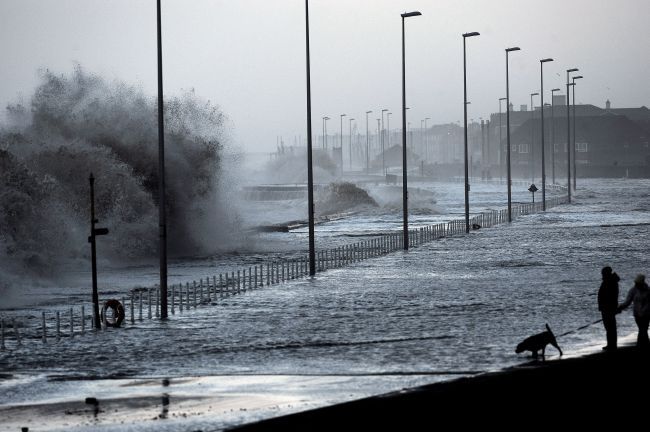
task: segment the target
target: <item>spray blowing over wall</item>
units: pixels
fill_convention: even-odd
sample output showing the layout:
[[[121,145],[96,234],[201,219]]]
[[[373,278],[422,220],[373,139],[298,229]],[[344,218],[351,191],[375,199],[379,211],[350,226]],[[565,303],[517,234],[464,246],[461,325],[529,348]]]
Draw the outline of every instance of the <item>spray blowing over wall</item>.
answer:
[[[59,75],[46,71],[40,72],[40,82],[29,101],[7,106],[7,122],[0,130],[0,263],[3,274],[56,273],[56,266],[67,260],[85,259],[89,253],[87,239],[89,228],[89,173],[96,177],[96,213],[101,225],[110,228],[110,234],[101,239],[98,248],[103,258],[117,261],[155,258],[158,246],[157,189],[157,132],[156,99],[143,93],[139,88],[117,81],[108,81],[77,66],[71,74]],[[192,90],[165,100],[167,206],[169,251],[172,256],[201,254],[217,250],[232,241],[229,233],[239,231],[232,226],[237,220],[230,207],[219,205],[229,193],[223,167],[225,117],[218,107],[197,97]]]

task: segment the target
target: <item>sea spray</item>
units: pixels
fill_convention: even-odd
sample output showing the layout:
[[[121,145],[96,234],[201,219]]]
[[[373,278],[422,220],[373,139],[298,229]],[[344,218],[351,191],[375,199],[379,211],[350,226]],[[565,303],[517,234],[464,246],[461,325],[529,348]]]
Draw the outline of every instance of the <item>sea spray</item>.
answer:
[[[262,171],[258,177],[260,181],[275,184],[307,184],[307,156],[305,148],[289,148],[291,149],[274,154],[273,159],[266,163]],[[337,166],[327,152],[321,149],[314,149],[312,154],[313,158],[314,183],[328,183],[332,181],[336,178]]]
[[[317,197],[315,206],[317,215],[322,216],[328,215],[371,207],[377,207],[375,200],[368,195],[367,191],[350,182],[335,182],[331,183],[320,192]]]
[[[7,122],[0,131],[0,252],[4,285],[10,284],[9,274],[39,274],[46,278],[55,275],[59,264],[88,256],[89,176],[92,171],[96,179],[96,213],[101,226],[109,227],[110,235],[102,238],[98,248],[103,259],[126,260],[155,258],[158,246],[157,198],[158,194],[157,160],[158,154],[156,99],[143,93],[139,88],[115,81],[110,82],[77,66],[70,75],[56,75],[48,71],[41,71],[41,80],[29,102],[11,105],[7,109]],[[205,254],[232,244],[237,222],[232,206],[219,205],[228,199],[230,183],[224,176],[224,116],[216,105],[204,101],[190,91],[165,100],[165,124],[168,242],[171,255]]]

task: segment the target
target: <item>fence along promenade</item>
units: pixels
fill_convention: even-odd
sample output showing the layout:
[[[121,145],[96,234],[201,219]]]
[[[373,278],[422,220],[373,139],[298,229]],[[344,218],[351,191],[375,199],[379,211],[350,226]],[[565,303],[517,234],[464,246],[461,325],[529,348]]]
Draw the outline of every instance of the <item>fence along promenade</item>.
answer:
[[[168,289],[168,300],[171,316],[186,313],[201,306],[218,304],[220,299],[302,278],[309,277],[308,255],[298,258],[279,260],[209,277],[182,284],[171,285]],[[0,350],[19,347],[30,342],[47,343],[52,340],[59,341],[64,338],[72,339],[81,335],[95,332],[91,305],[82,305],[78,307],[61,308],[55,311],[42,311],[36,316],[25,318],[0,316]],[[343,267],[365,260],[386,255],[403,249],[403,232],[400,230],[339,247],[318,251],[316,255],[316,271],[320,272]],[[130,295],[119,298],[125,310],[125,318],[122,326],[134,325],[138,322],[160,318],[160,292],[159,287],[132,289]],[[458,219],[409,230],[409,248],[414,248],[444,237],[465,234],[465,219]],[[478,225],[482,228],[489,228],[509,221],[507,210],[495,210],[477,214],[470,219],[470,226]],[[517,217],[542,211],[542,202],[513,205],[512,210],[513,221]],[[546,203],[547,210],[551,208],[568,202],[568,196],[547,198]],[[102,323],[102,329],[106,330],[106,324]]]

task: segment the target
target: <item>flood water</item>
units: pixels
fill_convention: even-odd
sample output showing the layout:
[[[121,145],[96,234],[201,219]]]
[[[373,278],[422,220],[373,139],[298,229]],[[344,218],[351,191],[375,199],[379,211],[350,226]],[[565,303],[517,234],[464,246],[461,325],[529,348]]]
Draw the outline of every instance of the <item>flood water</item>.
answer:
[[[248,410],[218,411],[207,409],[178,421],[136,418],[133,430],[213,430],[265,417],[473,373],[497,370],[527,360],[513,351],[518,341],[551,325],[566,356],[597,350],[604,342],[604,332],[600,323],[563,336],[558,336],[600,319],[596,299],[601,267],[609,264],[621,277],[621,301],[637,273],[649,273],[650,184],[649,180],[580,180],[574,203],[556,207],[544,213],[519,217],[515,222],[431,242],[406,252],[397,252],[322,273],[313,278],[293,281],[221,299],[216,304],[177,314],[165,323],[144,319],[126,327],[54,341],[27,340],[20,348],[8,340],[8,349],[0,352],[0,413],[11,414],[7,429],[17,424],[16,405],[54,404],[104,394],[109,385],[111,399],[169,393],[179,401],[185,396],[249,395],[243,405],[262,395],[274,401]],[[177,260],[170,265],[170,283],[178,283],[266,261],[269,257],[305,253],[306,229],[291,232],[259,235],[250,247],[235,254]],[[401,211],[376,209],[316,227],[317,247],[329,247],[354,242],[356,237],[400,230]],[[22,300],[23,306],[1,311],[4,317],[21,316],[37,321],[46,304],[53,308],[87,300],[87,271],[78,271],[68,286],[58,289],[32,287]],[[435,204],[428,210],[415,210],[411,220],[415,226],[462,218],[462,184],[431,184],[415,185],[434,192]],[[101,286],[119,294],[135,286],[154,286],[157,275],[156,265],[100,269]],[[504,186],[477,185],[472,188],[473,211],[505,208]],[[113,421],[50,423],[48,430],[124,430]],[[619,335],[629,335],[637,329],[628,310],[619,316]],[[179,385],[161,389],[159,382],[164,377]],[[515,201],[529,201],[529,192],[517,191]],[[183,378],[204,377],[183,388]],[[302,202],[282,203],[288,211]]]

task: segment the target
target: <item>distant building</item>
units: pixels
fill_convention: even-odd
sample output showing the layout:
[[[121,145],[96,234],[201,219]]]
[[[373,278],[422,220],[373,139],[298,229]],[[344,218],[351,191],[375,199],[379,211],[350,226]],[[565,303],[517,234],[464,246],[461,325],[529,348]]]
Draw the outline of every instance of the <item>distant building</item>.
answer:
[[[564,95],[553,95],[552,102],[553,105],[556,106],[561,106],[566,105],[566,96]]]
[[[578,177],[626,176],[641,177],[650,177],[650,110],[645,106],[638,108],[613,108],[608,99],[604,109],[590,104],[575,105],[575,119],[576,161]],[[514,175],[532,178],[533,169],[537,178],[541,178],[541,108],[537,107],[532,111],[510,112],[511,138],[511,163]],[[555,170],[556,178],[566,177],[567,144],[567,108],[565,104],[559,108],[557,103],[565,96],[557,95],[555,107],[544,107],[547,178],[551,179],[553,167],[551,161],[555,159]],[[491,115],[490,141],[495,145],[489,145],[487,162],[495,173],[504,168],[506,147],[505,113],[501,117],[501,142],[499,146],[499,113]],[[570,107],[571,122],[573,122],[573,107]]]

